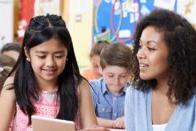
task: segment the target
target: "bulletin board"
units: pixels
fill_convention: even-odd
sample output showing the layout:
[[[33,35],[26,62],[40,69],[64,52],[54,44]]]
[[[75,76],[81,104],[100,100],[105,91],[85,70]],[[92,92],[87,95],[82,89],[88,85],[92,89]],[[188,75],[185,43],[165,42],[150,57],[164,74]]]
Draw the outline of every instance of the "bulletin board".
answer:
[[[196,12],[196,0],[94,0],[94,25],[93,29],[94,37],[94,41],[103,40],[101,39],[107,40],[114,43],[119,42],[127,44],[131,44],[133,43],[132,39],[136,24],[137,24],[138,20],[145,16],[145,15],[150,13],[153,9],[158,8],[162,8],[171,10],[183,15],[186,17],[188,17],[190,21],[194,24],[196,23],[196,19],[195,15],[193,18],[193,12]]]

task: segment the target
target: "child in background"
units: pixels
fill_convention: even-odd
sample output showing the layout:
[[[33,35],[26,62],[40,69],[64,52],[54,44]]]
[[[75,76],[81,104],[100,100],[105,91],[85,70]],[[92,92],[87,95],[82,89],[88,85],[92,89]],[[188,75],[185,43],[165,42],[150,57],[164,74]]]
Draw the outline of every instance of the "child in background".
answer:
[[[107,41],[98,41],[92,48],[90,52],[90,59],[91,67],[90,67],[87,69],[86,69],[81,73],[83,77],[84,76],[87,80],[92,80],[97,79],[101,77],[101,75],[99,71],[100,65],[100,56],[101,50],[108,46],[109,45],[111,44]]]
[[[88,128],[88,130],[104,130],[104,128],[98,127],[95,114],[92,103],[89,85],[79,74],[79,70],[74,51],[71,37],[62,18],[56,15],[49,15],[45,16],[38,16],[31,19],[26,31],[25,34],[21,53],[15,68],[12,71],[12,75],[6,80],[0,96],[0,131],[6,131],[10,128],[15,131],[32,131],[31,120],[31,115],[37,115],[52,118],[75,121],[78,128]]]
[[[1,53],[8,56],[13,57],[11,58],[15,59],[16,62],[18,58],[21,50],[21,47],[19,43],[13,43],[15,42],[11,43],[8,43],[3,46],[1,50]]]
[[[102,76],[103,74],[102,78],[95,80],[90,81],[90,83],[92,87],[92,92],[95,110],[97,117],[99,126],[100,125],[109,128],[124,128],[124,106],[125,92],[126,86],[128,86],[131,74],[131,50],[128,46],[121,44],[112,44],[102,50],[100,57],[100,61]]]
[[[9,57],[10,56],[0,54],[0,93],[1,91],[1,90],[5,81],[9,74],[16,62],[13,58]]]

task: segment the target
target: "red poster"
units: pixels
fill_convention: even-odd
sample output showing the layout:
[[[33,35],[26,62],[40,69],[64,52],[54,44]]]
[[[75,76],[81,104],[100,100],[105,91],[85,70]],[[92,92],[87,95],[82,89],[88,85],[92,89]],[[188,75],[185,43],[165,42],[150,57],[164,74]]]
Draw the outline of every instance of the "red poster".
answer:
[[[18,35],[19,41],[21,41],[24,35],[24,33],[31,17],[34,16],[34,6],[35,0],[20,0],[20,4],[19,17],[19,22],[18,33],[17,31]]]

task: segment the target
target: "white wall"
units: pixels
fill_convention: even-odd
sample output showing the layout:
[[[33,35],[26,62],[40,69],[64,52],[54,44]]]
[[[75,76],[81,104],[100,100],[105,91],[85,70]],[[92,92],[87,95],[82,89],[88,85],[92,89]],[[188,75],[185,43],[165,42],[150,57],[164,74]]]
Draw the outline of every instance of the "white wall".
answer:
[[[69,17],[68,27],[72,38],[76,55],[77,59],[80,69],[82,69],[88,66],[89,64],[89,56],[88,58],[89,53],[92,43],[93,33],[92,35],[93,21],[93,0],[69,0],[69,9],[68,13]]]
[[[12,42],[13,40],[13,0],[0,0],[0,14],[1,18],[0,23],[0,48],[7,42]]]

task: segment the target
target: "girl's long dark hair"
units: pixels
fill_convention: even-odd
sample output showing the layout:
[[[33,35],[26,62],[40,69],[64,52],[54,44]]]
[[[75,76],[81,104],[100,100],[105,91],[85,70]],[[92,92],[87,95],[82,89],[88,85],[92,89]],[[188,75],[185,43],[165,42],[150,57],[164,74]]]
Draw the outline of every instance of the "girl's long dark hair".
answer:
[[[39,92],[37,88],[37,84],[33,70],[30,63],[26,59],[24,48],[25,48],[29,51],[33,47],[43,43],[43,42],[47,41],[52,38],[58,39],[64,44],[68,51],[67,60],[64,71],[63,71],[58,78],[58,89],[57,94],[59,98],[60,102],[60,108],[57,116],[56,117],[60,119],[70,120],[74,121],[76,117],[78,110],[78,105],[77,88],[80,83],[82,79],[79,72],[79,68],[76,59],[74,51],[71,37],[66,27],[65,23],[61,17],[56,15],[48,15],[46,16],[38,16],[31,19],[26,31],[23,42],[22,50],[20,54],[19,58],[15,66],[12,71],[12,72],[16,71],[15,75],[14,86],[16,97],[16,101],[22,111],[28,116],[29,120],[29,124],[31,124],[31,117],[36,111],[33,102],[39,99]]]

